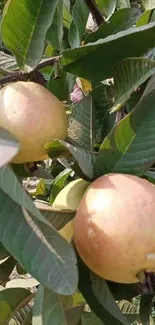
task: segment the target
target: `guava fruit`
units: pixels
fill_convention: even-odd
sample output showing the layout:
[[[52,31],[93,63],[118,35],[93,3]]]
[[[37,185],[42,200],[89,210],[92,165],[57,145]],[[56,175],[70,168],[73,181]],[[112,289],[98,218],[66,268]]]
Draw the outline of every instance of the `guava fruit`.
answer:
[[[133,175],[121,174],[115,174],[111,173],[100,177],[91,183],[84,195],[79,205],[74,221],[74,240],[77,251],[87,266],[95,273],[105,279],[120,283],[135,283],[140,281],[138,275],[142,272],[155,272],[155,186],[146,180]]]
[[[47,154],[44,148],[45,143],[51,142],[54,139],[65,139],[67,134],[67,118],[63,104],[49,91],[39,84],[32,82],[27,82],[17,81],[19,82],[10,83],[0,90],[0,127],[2,127],[14,135],[20,144],[20,150],[12,162],[15,163],[23,163],[39,161],[43,160],[47,158]]]

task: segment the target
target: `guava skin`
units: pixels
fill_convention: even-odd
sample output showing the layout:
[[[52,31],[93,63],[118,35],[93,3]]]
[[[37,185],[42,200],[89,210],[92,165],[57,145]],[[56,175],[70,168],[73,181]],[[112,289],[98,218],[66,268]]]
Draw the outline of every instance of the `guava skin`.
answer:
[[[81,201],[76,214],[74,222],[74,241],[78,252],[85,264],[95,273],[105,279],[121,283],[134,283],[139,282],[138,273],[143,271],[148,272],[155,272],[155,186],[146,180],[133,175],[117,174],[108,174],[97,179],[88,187]]]
[[[67,133],[67,118],[63,104],[49,91],[39,84],[32,82],[26,82],[18,81],[18,82],[7,84],[0,92],[0,126],[11,132],[20,143],[20,150],[19,152],[12,162],[17,163],[23,163],[39,161],[43,160],[47,158],[47,154],[44,148],[45,143],[51,142],[54,139],[58,139],[65,140]]]

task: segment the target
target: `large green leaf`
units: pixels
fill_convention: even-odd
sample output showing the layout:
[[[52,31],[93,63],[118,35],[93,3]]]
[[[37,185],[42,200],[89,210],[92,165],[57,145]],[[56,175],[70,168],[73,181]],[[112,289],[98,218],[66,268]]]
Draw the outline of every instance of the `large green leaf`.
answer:
[[[44,45],[46,33],[52,22],[53,17],[56,7],[58,3],[58,0],[21,0],[16,0],[12,1],[9,1],[4,14],[1,26],[2,39],[7,48],[11,50],[16,57],[17,62],[20,68],[26,71],[30,71],[31,69],[35,68],[41,59],[44,49]]]
[[[22,213],[22,209],[3,192],[1,190],[0,197],[0,201],[1,208],[0,217],[1,226],[0,233],[0,237],[3,243],[11,253],[20,263],[23,267],[25,269],[40,282],[46,285],[50,289],[63,294],[71,294],[75,292],[77,281],[77,277],[75,265],[73,265],[74,255],[69,244],[57,233],[49,227],[39,223],[35,223],[31,217]]]
[[[125,58],[130,57],[136,57],[144,55],[148,50],[154,47],[155,23],[151,23],[145,26],[132,28],[107,37],[107,38],[98,40],[98,41],[79,47],[75,49],[69,49],[63,52],[62,64],[63,64],[65,70],[72,73],[89,80],[102,80],[113,76],[113,66]]]
[[[114,93],[115,101],[112,110],[112,112],[122,107],[122,106],[130,97],[133,91],[134,91],[152,75],[155,73],[155,61],[144,58],[132,58],[130,59],[126,59],[117,64],[114,68]]]
[[[93,310],[98,318],[104,323],[102,324],[119,325],[129,325],[129,323],[122,314],[122,320],[114,314],[112,309],[110,310],[106,308],[108,306],[105,306],[99,301],[94,293],[92,286],[91,278],[90,275],[90,271],[86,265],[83,262],[78,254],[77,255],[78,266],[79,276],[79,289],[83,296],[86,300],[91,310]],[[109,290],[110,289],[106,288],[107,290],[106,295]],[[106,299],[105,296],[104,299]]]
[[[20,309],[22,304],[26,304],[32,299],[32,295],[30,291],[26,289],[22,288],[8,288],[10,289],[5,289],[1,291],[0,292],[0,324],[2,325],[4,325],[8,324],[9,321],[17,310]]]
[[[155,160],[155,147],[154,145],[155,137],[155,77],[154,75],[149,82],[143,95],[138,103],[132,112],[127,115],[124,119],[120,121],[103,142],[100,149],[99,155],[96,160],[95,171],[96,177],[104,174],[110,172],[118,172],[135,174],[140,176],[152,165]]]
[[[79,46],[81,43],[88,17],[89,13],[89,12],[88,8],[83,0],[76,0],[75,5],[74,4],[72,15],[73,15],[73,19],[70,25],[68,36],[69,43],[72,48]]]
[[[36,295],[33,311],[32,325],[49,325],[53,324],[60,325],[68,325],[67,322],[64,312],[61,300],[59,296],[55,293],[40,285]]]
[[[86,38],[85,40],[85,44],[92,42],[94,42],[100,39],[102,39],[110,35],[115,34],[121,31],[126,30],[134,25],[138,18],[140,14],[140,11],[136,8],[125,8],[123,9],[118,11],[113,14],[110,20],[107,24],[104,24],[94,32],[89,34]]]
[[[3,129],[0,126],[0,167],[1,167],[9,162],[15,157],[19,150],[20,145],[19,144],[15,137],[7,131]]]
[[[121,322],[123,323],[121,324],[128,324],[128,322],[125,316],[123,315],[122,314],[113,297],[105,280],[101,278],[95,274],[91,272],[90,273],[90,278],[92,285],[92,289],[94,294],[102,306],[103,306],[110,314],[112,310],[112,315]]]
[[[62,238],[45,218],[41,214],[34,204],[30,197],[22,187],[13,173],[10,168],[6,167],[0,170],[0,188],[2,188],[0,195],[0,204],[1,208],[0,213],[0,221],[1,225],[0,232],[0,239],[2,243],[29,273],[52,290],[65,295],[69,295],[74,293],[76,289],[78,279],[75,254],[71,246]],[[26,209],[33,217],[27,214],[23,209]]]
[[[69,126],[68,133],[69,139],[73,145],[80,147],[87,150],[93,150],[94,145],[95,133],[95,126],[94,124],[95,120],[94,111],[92,103],[92,96],[90,95],[86,97],[81,101],[82,102],[76,104],[73,108],[72,113],[69,120]]]

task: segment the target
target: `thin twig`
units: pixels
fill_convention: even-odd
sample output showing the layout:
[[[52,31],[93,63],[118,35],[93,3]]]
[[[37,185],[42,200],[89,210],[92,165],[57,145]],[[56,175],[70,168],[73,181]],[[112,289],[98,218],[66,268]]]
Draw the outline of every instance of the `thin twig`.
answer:
[[[99,9],[94,0],[84,0],[92,15],[96,22],[98,26],[98,27],[105,23],[106,22]]]

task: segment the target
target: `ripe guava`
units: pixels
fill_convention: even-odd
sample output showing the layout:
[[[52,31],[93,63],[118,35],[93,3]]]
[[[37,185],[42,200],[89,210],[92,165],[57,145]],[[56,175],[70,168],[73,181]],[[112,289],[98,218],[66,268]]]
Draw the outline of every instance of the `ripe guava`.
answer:
[[[143,272],[155,272],[155,186],[146,180],[133,175],[117,174],[108,174],[97,179],[88,187],[79,205],[74,221],[74,241],[78,252],[85,264],[95,273],[105,279],[121,283],[134,283],[139,282],[138,273]]]
[[[45,143],[52,141],[54,139],[65,139],[67,134],[67,120],[65,110],[63,104],[49,91],[39,84],[31,82],[25,82],[19,81],[14,83],[10,83],[0,90],[0,126],[12,133],[20,143],[20,150],[12,162],[15,163],[22,163],[39,161],[48,158],[44,147]]]

